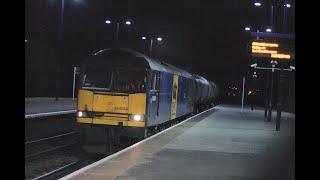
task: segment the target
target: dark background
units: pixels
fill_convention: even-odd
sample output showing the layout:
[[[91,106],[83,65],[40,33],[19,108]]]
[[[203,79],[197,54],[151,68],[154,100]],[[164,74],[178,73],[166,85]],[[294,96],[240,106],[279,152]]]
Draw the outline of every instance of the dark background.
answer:
[[[123,22],[120,26],[119,43],[121,47],[127,47],[148,54],[149,42],[141,39],[142,35],[153,35],[163,37],[163,42],[154,44],[153,53],[155,57],[184,69],[192,73],[198,74],[217,83],[223,88],[234,85],[240,88],[243,76],[250,74],[249,67],[251,62],[246,50],[249,39],[248,32],[244,32],[244,27],[250,26],[252,31],[259,31],[264,32],[270,23],[270,8],[273,3],[274,9],[273,32],[279,33],[283,32],[282,25],[284,10],[283,5],[285,1],[262,1],[262,7],[255,7],[252,0],[209,1],[197,0],[174,1],[170,0],[155,1],[105,0],[65,0],[65,8],[62,44],[58,41],[58,36],[61,0],[25,0],[25,37],[28,41],[25,45],[25,97],[51,97],[55,96],[55,90],[58,59],[62,61],[62,70],[60,74],[62,78],[60,95],[66,97],[72,97],[73,66],[78,66],[83,59],[91,53],[100,49],[115,47],[115,32],[116,26],[114,22],[117,18]],[[295,34],[295,12],[294,1],[289,1],[292,7],[288,9],[286,33]],[[124,26],[124,19],[132,20],[132,26]],[[113,23],[109,25],[104,23],[106,19],[111,19]],[[264,87],[263,78],[259,86]],[[61,49],[63,50],[62,56],[58,56]]]

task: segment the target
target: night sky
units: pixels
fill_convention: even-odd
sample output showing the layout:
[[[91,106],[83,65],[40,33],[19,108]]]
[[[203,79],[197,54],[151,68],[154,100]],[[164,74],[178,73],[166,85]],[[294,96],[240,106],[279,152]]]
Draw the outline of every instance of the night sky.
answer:
[[[58,35],[61,1],[57,0],[25,0],[25,37],[28,41],[25,46],[26,64],[26,96],[53,96],[56,76],[58,52],[62,49],[63,53],[61,60],[63,64],[61,74],[63,78],[61,95],[70,97],[72,90],[73,66],[78,66],[82,60],[92,52],[105,48],[115,47],[115,23],[108,25],[103,22],[107,19],[111,19],[111,21],[122,20],[119,35],[119,46],[133,49],[148,55],[149,44],[141,39],[141,35],[151,35],[163,37],[163,41],[154,46],[154,57],[177,66],[190,72],[201,75],[208,79],[221,84],[238,83],[248,69],[249,59],[246,53],[246,43],[248,43],[248,33],[244,31],[244,27],[249,25],[253,31],[264,31],[270,25],[270,9],[271,3],[275,5],[274,12],[274,20],[273,32],[282,32],[283,6],[284,1],[262,1],[263,6],[257,7],[253,6],[254,1],[248,0],[222,0],[218,1],[188,0],[181,1],[165,0],[158,1],[146,0],[133,1],[127,0],[65,0],[65,9],[62,46],[58,40]],[[288,11],[287,33],[294,33],[294,1],[291,1],[292,7]],[[126,18],[132,21],[132,26],[125,26],[123,22]]]

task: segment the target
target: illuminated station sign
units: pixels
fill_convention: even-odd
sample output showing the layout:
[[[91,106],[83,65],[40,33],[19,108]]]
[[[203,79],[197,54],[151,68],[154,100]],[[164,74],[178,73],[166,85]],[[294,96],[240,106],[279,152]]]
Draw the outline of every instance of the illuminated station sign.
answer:
[[[294,50],[285,44],[284,43],[274,42],[262,40],[253,40],[251,43],[251,53],[252,57],[260,57],[282,60],[289,60],[294,59]]]

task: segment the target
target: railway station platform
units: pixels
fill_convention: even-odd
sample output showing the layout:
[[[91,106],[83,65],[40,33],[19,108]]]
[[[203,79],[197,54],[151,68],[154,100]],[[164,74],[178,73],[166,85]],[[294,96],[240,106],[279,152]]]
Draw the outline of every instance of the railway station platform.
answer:
[[[42,98],[25,98],[25,116],[26,118],[36,116],[40,116],[53,115],[66,113],[75,112],[76,106],[76,99],[72,101],[72,98],[61,98],[60,97],[58,101],[55,101],[55,98],[47,97],[49,98],[44,98],[40,97]]]
[[[213,108],[186,120],[172,127],[114,154],[70,174],[60,179],[92,179],[96,180],[105,179],[122,179],[129,180],[133,179],[146,180],[157,179],[161,180],[166,179],[264,179],[295,179],[294,171],[295,157],[295,138],[294,134],[295,122],[295,114],[282,113],[281,131],[275,131],[275,117],[276,113],[273,113],[273,122],[265,122],[263,109],[256,109],[252,111],[246,107],[242,112],[240,106],[223,105],[219,105]]]

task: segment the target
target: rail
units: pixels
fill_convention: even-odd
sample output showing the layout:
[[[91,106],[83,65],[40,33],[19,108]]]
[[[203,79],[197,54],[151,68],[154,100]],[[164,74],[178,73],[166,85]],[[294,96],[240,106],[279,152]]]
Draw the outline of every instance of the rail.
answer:
[[[37,180],[42,179],[57,173],[62,171],[68,168],[70,168],[70,167],[75,165],[79,163],[79,161],[74,161],[76,162],[73,162],[58,168],[54,170],[44,174],[33,179],[31,180]]]
[[[25,142],[25,146],[26,145],[30,144],[44,141],[49,140],[50,140],[62,137],[72,135],[77,133],[75,131],[71,131],[71,132],[66,133],[53,136],[39,139],[31,141]]]

